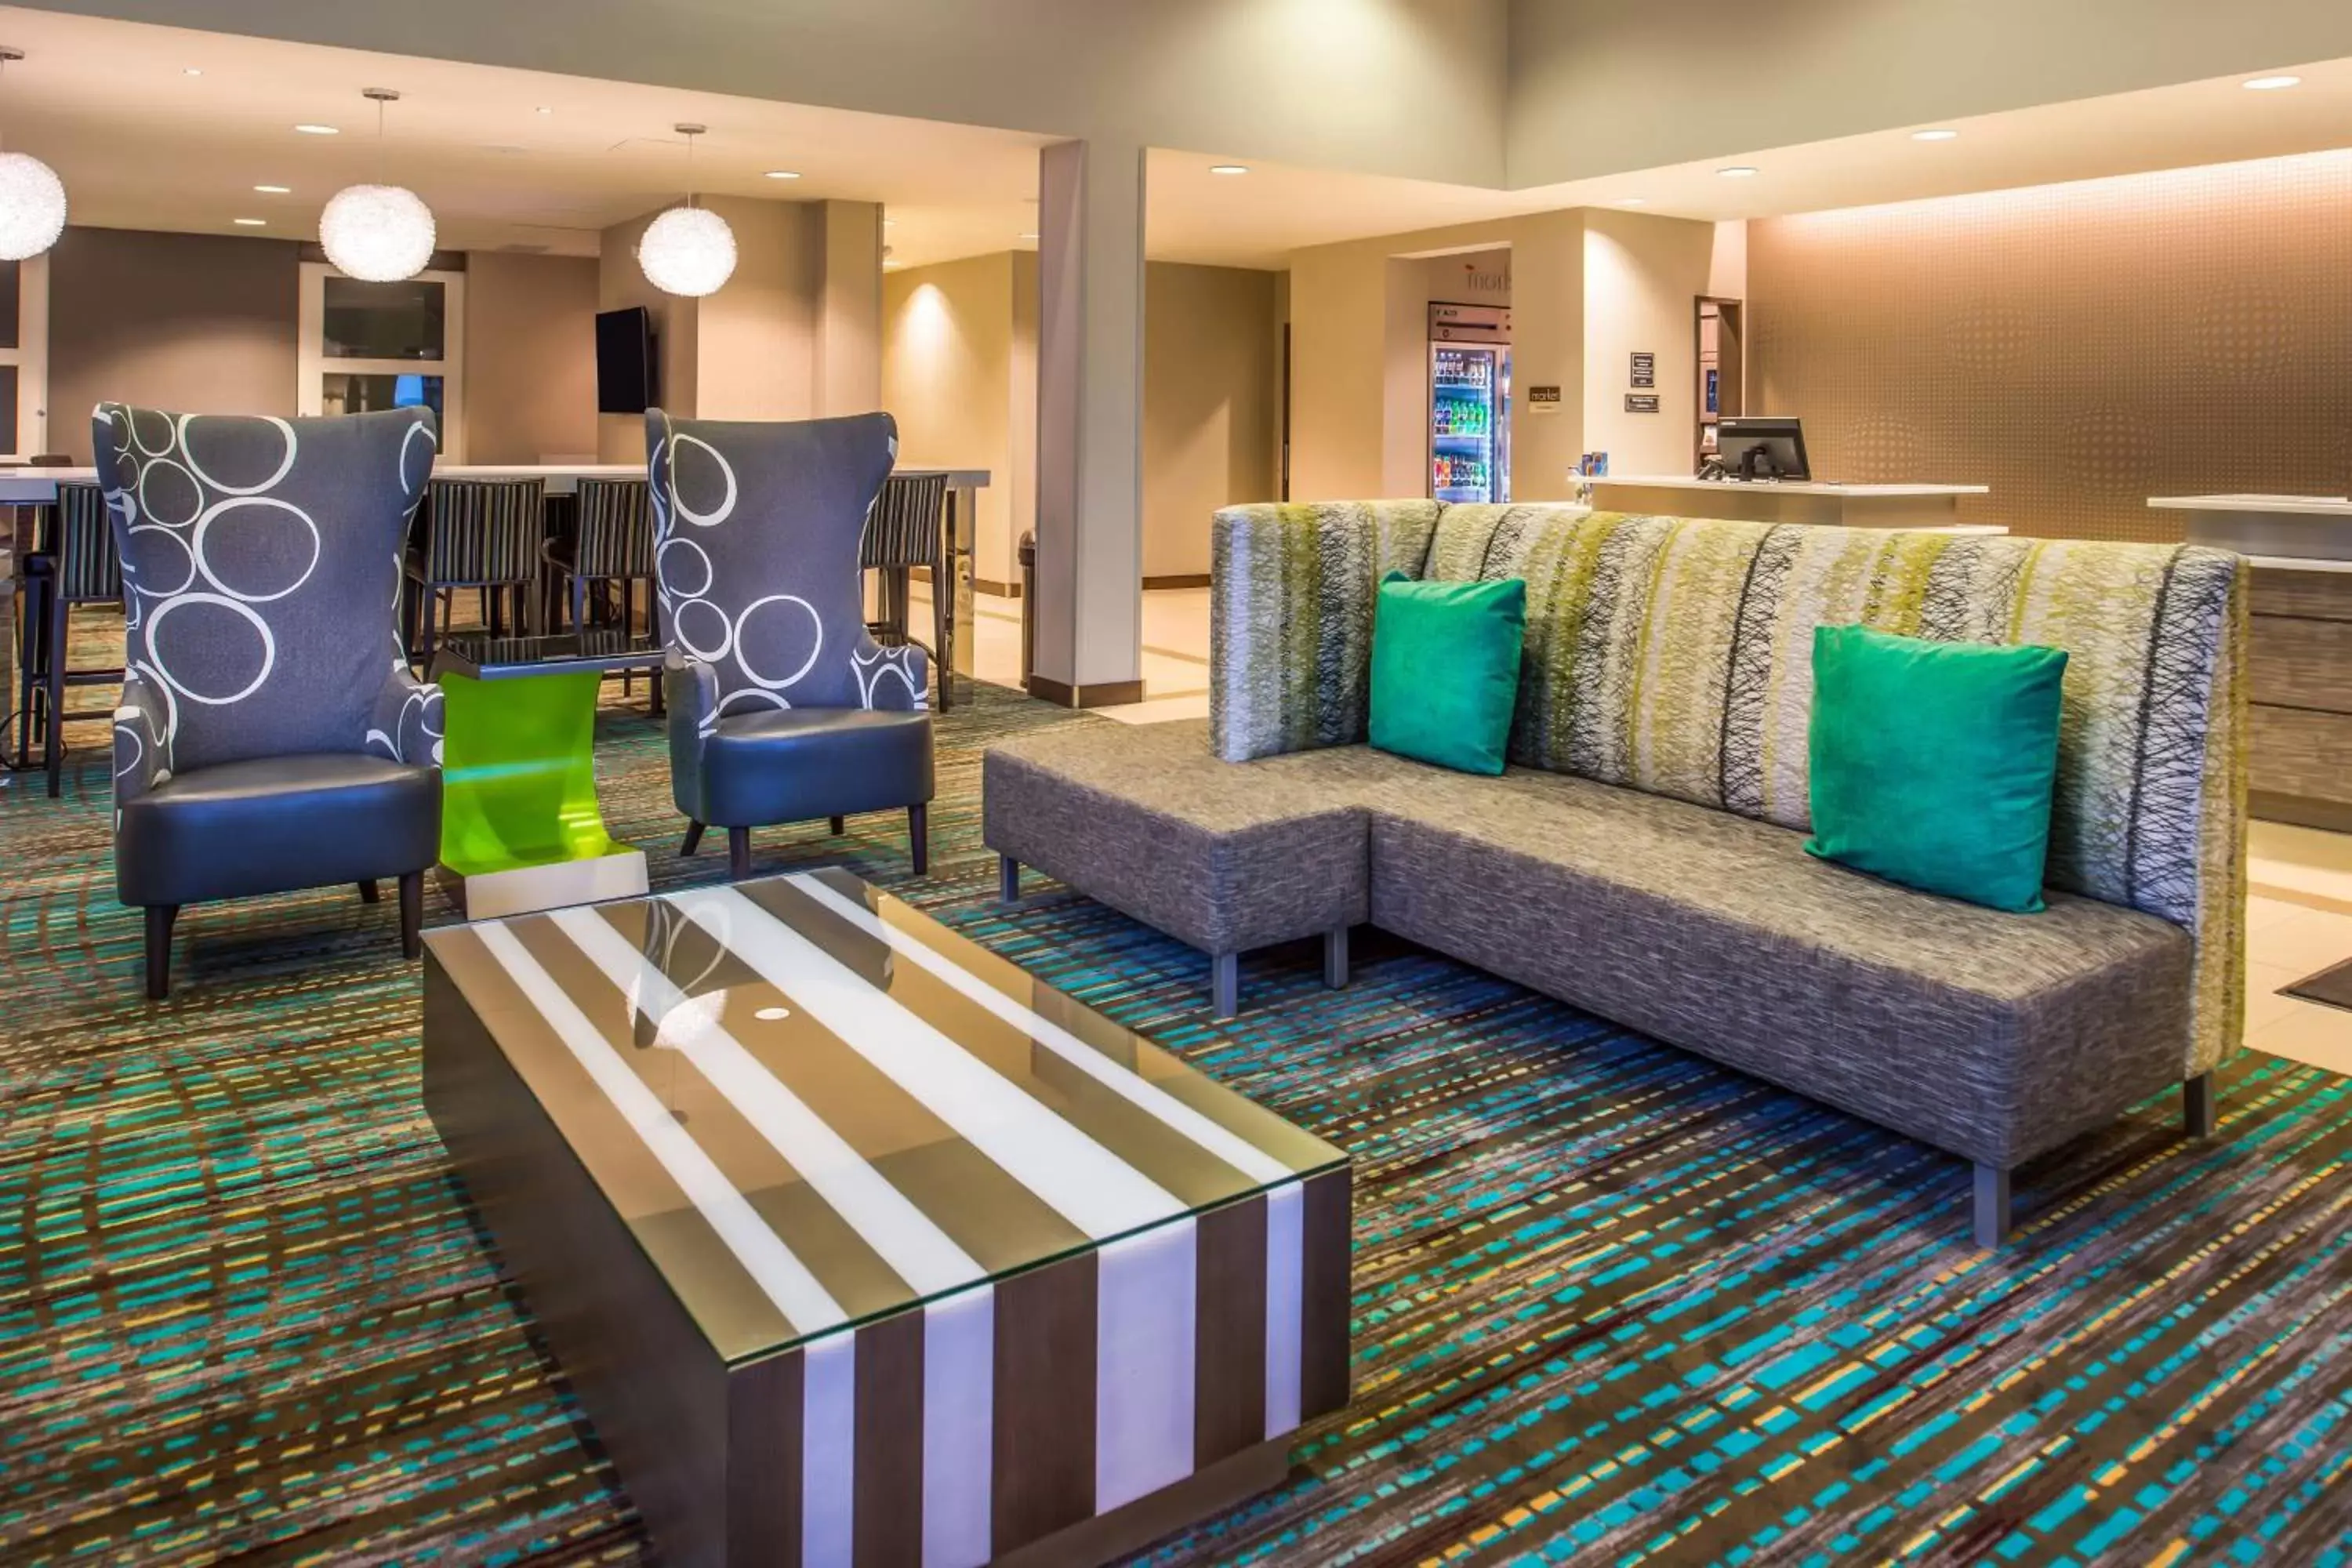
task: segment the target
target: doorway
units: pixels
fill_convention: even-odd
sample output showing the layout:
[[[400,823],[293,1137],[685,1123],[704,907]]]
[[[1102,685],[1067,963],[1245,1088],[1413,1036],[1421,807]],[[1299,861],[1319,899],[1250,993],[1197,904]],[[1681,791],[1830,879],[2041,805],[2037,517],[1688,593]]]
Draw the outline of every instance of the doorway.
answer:
[[[1694,469],[1704,466],[1717,451],[1717,422],[1723,417],[1744,414],[1744,300],[1724,297],[1698,296],[1695,304],[1697,421],[1694,436]]]

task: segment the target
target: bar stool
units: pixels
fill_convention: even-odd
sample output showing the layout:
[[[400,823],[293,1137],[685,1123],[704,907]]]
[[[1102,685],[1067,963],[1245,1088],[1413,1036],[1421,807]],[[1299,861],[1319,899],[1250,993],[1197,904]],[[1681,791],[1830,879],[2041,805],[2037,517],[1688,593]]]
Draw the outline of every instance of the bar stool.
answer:
[[[37,734],[43,746],[48,796],[61,795],[64,723],[111,718],[112,708],[69,713],[63,704],[68,685],[119,684],[124,674],[122,665],[72,667],[68,663],[71,612],[76,606],[122,603],[122,576],[110,515],[101,489],[94,483],[61,483],[45,542],[23,561],[26,614],[20,647],[19,756],[27,756]]]
[[[433,647],[454,616],[454,591],[468,587],[481,590],[486,627],[495,636],[504,634],[506,608],[511,607],[518,630],[532,620],[530,600],[538,574],[545,526],[544,481],[539,479],[484,480],[435,478],[430,482],[405,571],[409,588],[404,598],[404,634],[414,658],[429,668]]]
[[[590,621],[589,586],[597,585],[599,606],[605,602],[602,588],[608,584],[616,589],[618,623],[624,633],[635,628],[635,586],[646,585],[647,631],[658,637],[658,597],[656,590],[653,531],[647,481],[583,479],[577,483],[576,526],[568,552],[560,542],[551,539],[543,551],[550,570],[565,586],[559,601],[567,605],[572,630],[585,633]],[[653,713],[662,712],[662,683],[657,674],[651,679]],[[633,689],[634,672],[623,671],[625,692]]]
[[[860,567],[880,573],[879,616],[868,624],[869,632],[883,644],[914,643],[924,647],[938,679],[938,708],[944,712],[950,705],[950,677],[942,660],[951,583],[948,567],[945,529],[947,476],[890,476],[866,517],[860,542]],[[911,569],[920,566],[929,570],[931,590],[934,641],[926,644],[909,635]]]

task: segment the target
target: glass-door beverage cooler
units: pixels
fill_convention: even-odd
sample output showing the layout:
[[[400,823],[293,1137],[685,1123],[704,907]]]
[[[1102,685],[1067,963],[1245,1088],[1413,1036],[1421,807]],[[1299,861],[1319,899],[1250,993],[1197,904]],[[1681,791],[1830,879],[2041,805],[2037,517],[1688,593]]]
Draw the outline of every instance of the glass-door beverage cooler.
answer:
[[[1509,310],[1501,307],[1434,303],[1431,304],[1430,495],[1447,502],[1507,502],[1510,499],[1509,454],[1510,368]]]

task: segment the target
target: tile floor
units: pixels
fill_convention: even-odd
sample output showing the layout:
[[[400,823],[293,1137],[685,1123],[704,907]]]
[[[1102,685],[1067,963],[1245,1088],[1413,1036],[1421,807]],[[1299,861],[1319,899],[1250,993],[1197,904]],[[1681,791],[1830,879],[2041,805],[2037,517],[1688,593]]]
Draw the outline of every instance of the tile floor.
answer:
[[[2248,919],[2250,971],[2246,1042],[2277,1055],[2352,1075],[2352,1013],[2281,994],[2279,989],[2352,957],[2352,836],[2257,821],[2252,826]],[[1143,596],[1145,700],[1097,710],[1106,716],[1134,724],[1207,716],[1209,596],[1205,589],[1148,591]],[[975,666],[982,679],[1011,686],[1018,682],[1020,626],[1018,602],[984,595],[979,601]],[[915,625],[925,625],[928,609],[917,613]]]

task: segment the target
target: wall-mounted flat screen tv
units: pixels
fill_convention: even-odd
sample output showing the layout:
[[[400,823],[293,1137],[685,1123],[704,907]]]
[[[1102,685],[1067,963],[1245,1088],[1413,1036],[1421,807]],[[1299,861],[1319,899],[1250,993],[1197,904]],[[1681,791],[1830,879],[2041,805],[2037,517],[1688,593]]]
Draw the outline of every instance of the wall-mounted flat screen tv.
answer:
[[[604,414],[643,414],[659,396],[656,366],[654,336],[650,313],[644,306],[601,312],[595,320],[598,409]]]

